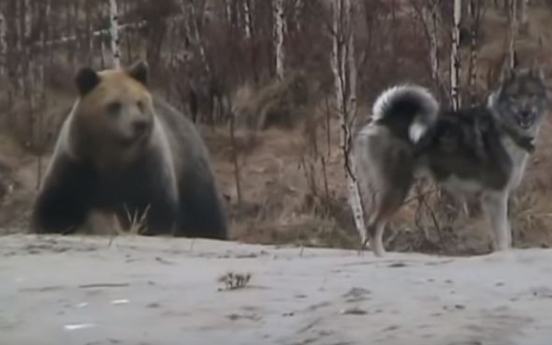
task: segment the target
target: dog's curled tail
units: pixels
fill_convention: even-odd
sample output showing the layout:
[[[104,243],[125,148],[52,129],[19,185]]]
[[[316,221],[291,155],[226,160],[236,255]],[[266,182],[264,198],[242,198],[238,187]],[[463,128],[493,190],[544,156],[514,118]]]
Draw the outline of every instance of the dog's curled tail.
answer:
[[[416,142],[424,135],[429,127],[436,121],[439,110],[439,104],[429,90],[421,86],[415,85],[398,85],[387,89],[380,94],[374,103],[372,112],[373,120],[389,127],[393,132],[405,137],[404,139]]]

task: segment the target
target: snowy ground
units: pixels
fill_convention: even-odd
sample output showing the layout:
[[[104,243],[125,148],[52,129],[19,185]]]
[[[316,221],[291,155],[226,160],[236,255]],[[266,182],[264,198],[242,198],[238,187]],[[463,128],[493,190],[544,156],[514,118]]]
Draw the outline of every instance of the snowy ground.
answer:
[[[351,344],[428,345],[548,345],[552,343],[552,250],[533,249],[469,258],[432,257],[414,254],[391,254],[381,259],[351,251],[269,247],[196,240],[134,237],[117,237],[110,246],[108,237],[41,237],[17,235],[0,237],[0,345],[64,344],[93,345],[114,344],[145,345],[184,344],[188,345],[297,344],[344,345]],[[221,291],[217,278],[228,271],[252,274],[251,281],[245,289]]]

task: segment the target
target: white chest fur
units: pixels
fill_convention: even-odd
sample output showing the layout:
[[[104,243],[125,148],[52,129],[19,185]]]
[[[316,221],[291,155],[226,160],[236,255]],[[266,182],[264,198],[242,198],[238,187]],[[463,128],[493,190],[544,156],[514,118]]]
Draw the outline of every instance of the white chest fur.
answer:
[[[513,166],[508,185],[508,189],[512,190],[518,187],[522,179],[525,172],[526,166],[529,156],[526,150],[523,149],[516,145],[510,137],[504,137],[502,141],[505,148],[511,158]]]

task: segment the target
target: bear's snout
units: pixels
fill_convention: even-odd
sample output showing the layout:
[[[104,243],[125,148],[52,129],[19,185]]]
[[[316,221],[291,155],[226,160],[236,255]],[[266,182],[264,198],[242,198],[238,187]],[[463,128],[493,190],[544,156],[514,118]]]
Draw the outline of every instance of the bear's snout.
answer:
[[[150,123],[148,120],[144,119],[140,119],[138,120],[134,120],[132,123],[134,134],[137,137],[143,136],[147,131],[149,127]]]

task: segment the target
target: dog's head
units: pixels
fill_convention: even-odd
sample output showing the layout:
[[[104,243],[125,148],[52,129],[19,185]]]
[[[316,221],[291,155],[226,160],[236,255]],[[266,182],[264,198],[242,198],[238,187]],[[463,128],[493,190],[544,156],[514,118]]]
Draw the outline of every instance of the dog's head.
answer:
[[[521,133],[532,135],[536,135],[547,109],[548,103],[547,91],[545,84],[544,75],[541,69],[535,66],[528,68],[511,68],[506,65],[502,72],[501,81],[498,90],[490,97],[490,105],[498,119],[503,124]]]

